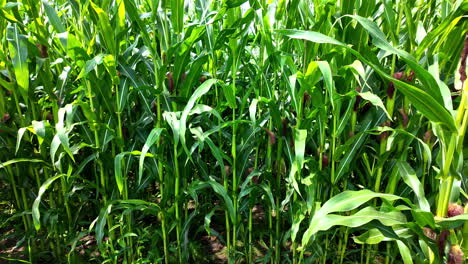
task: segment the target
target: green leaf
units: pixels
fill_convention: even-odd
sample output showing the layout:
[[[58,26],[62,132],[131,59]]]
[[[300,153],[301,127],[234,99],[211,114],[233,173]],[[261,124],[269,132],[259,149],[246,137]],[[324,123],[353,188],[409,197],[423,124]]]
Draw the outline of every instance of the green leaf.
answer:
[[[109,17],[107,13],[97,5],[90,0],[91,1],[89,1],[93,9],[96,13],[98,17],[98,23],[97,23],[100,30],[99,31],[103,37],[104,42],[109,53],[111,54],[115,54],[116,50],[116,43],[114,39],[114,31],[111,26],[110,23]]]
[[[411,253],[410,249],[406,246],[406,244],[399,240],[396,241],[401,255],[402,256],[403,262],[405,264],[413,264],[412,256]]]
[[[441,21],[441,22],[437,27],[430,31],[422,41],[420,45],[418,45],[416,50],[415,55],[417,59],[420,59],[425,50],[429,48],[432,43],[441,35],[451,31],[458,23],[463,17],[464,16],[460,16],[456,17],[452,16],[448,18]],[[441,43],[443,42],[441,39]]]
[[[325,85],[328,91],[328,94],[330,98],[330,102],[333,109],[335,106],[334,99],[335,93],[335,89],[332,78],[333,79],[330,67],[327,61],[317,61],[317,63],[322,73],[324,79]]]
[[[345,216],[333,214],[328,214],[319,218],[311,229],[306,231],[313,233],[314,234],[319,231],[324,231],[330,229],[331,227],[339,225],[339,226],[356,227],[361,226],[371,221],[376,220],[387,226],[401,225],[406,223],[406,217],[402,213],[397,211],[389,212],[384,212],[378,211],[372,207],[367,207],[350,216]]]
[[[173,28],[174,29],[176,33],[178,33],[182,32],[183,28],[184,7],[184,0],[171,0],[171,20]]]
[[[15,154],[16,155],[19,149],[21,142],[21,140],[23,136],[27,129],[27,127],[22,128],[18,129],[18,133],[16,145]]]
[[[114,85],[118,85],[120,82],[117,72],[116,66],[117,66],[115,59],[113,55],[106,55],[105,57],[104,55],[103,62],[105,67],[111,78],[112,82]],[[120,100],[118,100],[116,101],[120,103],[117,106],[118,111],[121,111]]]
[[[134,0],[124,0],[125,8],[125,10],[127,13],[130,21],[135,22],[138,26],[139,30],[137,31],[142,34],[141,35],[143,38],[144,42],[149,48],[152,52],[154,55],[154,51],[152,45],[152,39],[150,39],[147,29],[147,24],[142,21],[138,12],[138,9]]]
[[[330,199],[317,211],[316,215],[320,216],[335,212],[342,212],[351,210],[356,208],[370,200],[375,198],[379,198],[384,199],[388,201],[392,201],[402,199],[401,197],[395,195],[383,193],[378,193],[368,190],[362,190],[360,191],[345,191],[335,196]]]
[[[369,33],[372,37],[373,43],[377,47],[389,52],[397,55],[402,59],[415,71],[416,75],[421,81],[428,92],[440,105],[443,105],[443,98],[437,82],[429,72],[420,66],[418,62],[410,54],[405,51],[395,48],[387,41],[385,36],[376,24],[372,21],[366,18],[358,16],[350,16],[361,24]]]
[[[104,58],[104,54],[99,54],[92,59],[87,61],[82,70],[77,78],[77,80],[87,76],[89,73],[90,72],[95,69],[98,65],[102,64]]]
[[[53,139],[50,150],[50,153],[52,162],[55,162],[55,155],[60,145],[74,162],[74,158],[69,145],[69,140],[68,135],[71,131],[70,123],[72,122],[72,118],[71,114],[73,105],[69,104],[64,107],[65,108],[60,108],[58,114],[58,120],[56,124],[56,134]],[[65,113],[67,113],[67,128],[64,123],[65,117]]]
[[[220,195],[223,200],[229,216],[232,222],[234,222],[235,218],[235,213],[232,200],[222,185],[212,180],[208,180],[210,181],[196,181],[192,182],[189,188],[189,192],[193,195],[191,196],[196,196],[196,193],[201,190],[207,188],[211,187],[213,191],[219,195]]]
[[[211,219],[215,212],[215,211],[220,209],[220,207],[218,206],[216,206],[212,209],[211,209],[209,213],[205,215],[204,220],[204,226],[206,231],[209,236],[211,235],[211,228],[210,230]]]
[[[32,214],[34,225],[36,230],[39,230],[41,226],[40,221],[40,214],[39,207],[41,200],[42,196],[52,183],[59,178],[60,178],[67,175],[65,174],[62,174],[55,176],[48,179],[42,184],[40,188],[37,196],[35,200],[34,201],[32,208]]]
[[[303,129],[296,129],[295,132],[294,140],[295,154],[295,159],[293,163],[292,162],[291,170],[289,176],[289,184],[293,184],[292,185],[298,194],[301,195],[298,184],[296,178],[296,173],[298,172],[300,173],[302,169],[304,164],[304,160],[305,146],[307,135],[307,130]]]
[[[44,161],[39,159],[35,159],[21,158],[16,158],[18,159],[13,159],[0,163],[0,169],[16,163],[23,162],[40,163],[48,164]]]
[[[412,209],[411,212],[417,224],[421,227],[429,226],[429,227],[433,229],[437,228],[435,226],[434,215],[429,211],[425,211],[418,209]]]
[[[146,154],[151,147],[159,138],[163,130],[162,128],[154,128],[150,133],[142,149],[139,161],[139,168],[138,183],[140,186],[143,173],[143,167],[144,161]]]
[[[396,87],[404,94],[423,115],[433,122],[442,124],[449,130],[453,132],[457,131],[454,120],[450,113],[442,105],[443,101],[441,96],[434,98],[429,94],[422,90],[392,77],[383,70],[380,65],[376,65],[358,52],[347,45],[323,34],[316,32],[297,30],[277,30],[277,32],[294,39],[302,39],[317,43],[338,45],[346,49],[360,60],[372,67],[377,73],[388,80],[393,82]],[[428,83],[429,81],[433,87],[434,78],[429,78],[425,73],[421,73],[420,79],[427,77]],[[416,72],[416,69],[423,69],[419,66],[412,65],[412,67]],[[381,40],[381,34],[377,34],[377,40]],[[390,48],[394,52],[396,52],[394,48]],[[405,53],[402,54],[407,57]]]
[[[382,109],[385,113],[390,121],[392,118],[385,107],[380,97],[370,92],[362,92],[364,93],[359,93],[359,94],[363,99],[368,101],[372,103],[373,105],[378,107]]]
[[[236,109],[237,108],[236,103],[236,98],[234,93],[234,89],[232,85],[225,84],[221,84],[225,97],[229,105],[232,109]]]
[[[108,217],[107,217],[111,212],[113,204],[112,203],[108,203],[108,204],[101,208],[98,218],[96,219],[97,221],[95,230],[96,232],[96,240],[99,247],[101,247],[103,238],[105,233],[104,228],[106,224]],[[91,223],[91,227],[94,223],[94,221],[92,225]]]
[[[452,217],[444,218],[436,218],[436,224],[442,228],[443,229],[452,229],[457,228],[461,226],[466,222],[468,221],[468,213],[466,213]]]
[[[28,53],[27,42],[26,37],[20,34],[17,24],[14,24],[7,27],[7,31],[6,35],[8,42],[8,46],[14,70],[16,80],[20,93],[26,103],[28,100],[29,82],[29,78]]]
[[[187,122],[187,118],[190,112],[198,99],[209,91],[212,85],[216,83],[218,81],[215,79],[210,79],[206,81],[196,89],[190,98],[185,107],[181,115],[179,125],[179,133],[181,142],[184,149],[189,156],[189,152],[187,146],[186,147],[185,133],[187,125],[186,122]]]
[[[424,211],[430,212],[430,206],[428,202],[424,193],[424,189],[415,172],[411,167],[406,161],[398,161],[397,164],[399,171],[400,174],[406,184],[412,189],[416,196],[418,201],[419,208],[423,210]]]
[[[395,195],[382,193],[376,193],[369,190],[362,190],[360,191],[345,191],[331,198],[318,210],[317,210],[312,219],[307,230],[303,235],[302,240],[302,246],[306,246],[309,242],[311,238],[316,232],[329,225],[321,219],[331,213],[349,211],[358,207],[370,200],[376,198],[380,198],[388,201],[392,201],[403,198]],[[347,222],[336,216],[331,216],[327,219],[330,221],[336,221],[338,224]],[[362,222],[360,217],[355,218],[351,218],[350,226],[355,223],[366,223],[372,220]],[[320,226],[319,223],[323,223]]]
[[[124,1],[125,0],[117,0],[116,3],[117,7],[116,18],[117,16],[116,22],[115,35],[117,38],[117,35],[125,29],[126,11],[126,7]]]
[[[248,0],[224,0],[224,4],[229,8],[232,8],[237,7],[241,5]]]
[[[125,152],[117,155],[114,160],[114,170],[116,183],[120,194],[122,194],[123,190],[124,182],[123,184],[122,169],[122,159],[125,158],[123,157],[129,153]]]
[[[355,242],[359,244],[377,244],[383,241],[385,237],[382,234],[378,229],[374,228],[375,229],[371,229],[360,235],[356,237],[353,237],[354,242]]]
[[[49,21],[58,33],[62,33],[66,31],[66,30],[57,14],[55,9],[52,7],[50,5],[47,0],[43,0],[42,2],[44,7],[44,10],[49,20]]]
[[[336,177],[332,183],[334,184],[338,182],[342,178],[345,173],[349,171],[353,160],[363,144],[368,137],[364,132],[370,129],[378,123],[380,123],[382,119],[385,116],[383,112],[379,117],[373,120],[367,118],[363,121],[364,125],[361,129],[361,131],[357,136],[356,134],[357,139],[352,138],[348,140],[353,142],[350,148],[348,148],[343,158],[341,159],[337,169]]]

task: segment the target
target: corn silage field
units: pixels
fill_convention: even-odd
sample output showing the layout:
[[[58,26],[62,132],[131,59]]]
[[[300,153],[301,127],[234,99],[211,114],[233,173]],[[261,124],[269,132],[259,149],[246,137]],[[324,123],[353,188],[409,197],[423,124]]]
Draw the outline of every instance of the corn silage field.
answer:
[[[468,255],[467,149],[465,138],[468,119],[468,90],[466,78],[468,0],[134,0],[0,0],[0,263],[291,263],[462,264]]]

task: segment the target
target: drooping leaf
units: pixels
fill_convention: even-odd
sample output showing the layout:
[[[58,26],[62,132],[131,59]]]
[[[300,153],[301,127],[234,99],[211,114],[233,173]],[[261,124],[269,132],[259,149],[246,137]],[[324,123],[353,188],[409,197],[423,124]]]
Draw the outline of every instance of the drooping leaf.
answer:
[[[364,100],[368,100],[370,102],[374,105],[380,108],[384,111],[387,116],[388,120],[392,120],[392,118],[385,107],[380,97],[370,92],[364,92],[359,94]]]
[[[163,130],[162,128],[154,128],[150,133],[142,149],[139,161],[139,167],[138,184],[141,184],[141,180],[143,175],[143,167],[144,161],[146,154],[154,143],[158,140]]]
[[[56,180],[67,175],[63,174],[59,174],[59,175],[52,177],[48,179],[42,184],[40,188],[37,196],[35,200],[34,201],[32,208],[32,214],[33,218],[34,226],[36,230],[39,230],[41,226],[40,219],[40,215],[39,206],[41,202],[42,196],[52,183]]]
[[[179,125],[179,130],[180,140],[187,154],[189,153],[188,149],[186,145],[185,133],[187,125],[187,119],[188,115],[194,106],[196,102],[199,98],[205,94],[210,90],[211,86],[217,82],[217,80],[213,79],[211,79],[206,81],[196,89],[190,98],[185,107],[181,115]]]
[[[443,124],[448,130],[453,131],[457,130],[453,119],[450,113],[445,109],[441,103],[443,102],[442,98],[436,99],[424,91],[404,82],[394,78],[388,74],[378,65],[367,59],[366,56],[359,53],[347,45],[332,38],[317,32],[297,30],[277,30],[277,32],[294,39],[302,39],[317,43],[331,44],[343,47],[359,59],[371,67],[380,75],[388,80],[393,82],[396,87],[406,96],[407,96],[417,109],[430,120],[437,123]]]

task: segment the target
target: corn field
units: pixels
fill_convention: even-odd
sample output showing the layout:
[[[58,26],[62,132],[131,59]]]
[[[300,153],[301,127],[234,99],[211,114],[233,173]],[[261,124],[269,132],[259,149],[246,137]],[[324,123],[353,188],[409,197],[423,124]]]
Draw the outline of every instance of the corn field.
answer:
[[[468,255],[468,145],[465,139],[468,120],[468,91],[466,69],[468,50],[468,0],[0,0],[0,263],[291,263],[462,264]]]

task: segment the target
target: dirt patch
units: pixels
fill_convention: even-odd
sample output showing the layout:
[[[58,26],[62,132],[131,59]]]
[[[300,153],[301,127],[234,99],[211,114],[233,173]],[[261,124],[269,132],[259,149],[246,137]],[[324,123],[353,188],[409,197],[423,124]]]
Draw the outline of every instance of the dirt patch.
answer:
[[[227,263],[228,260],[227,247],[223,244],[222,243],[217,236],[204,236],[200,239],[203,241],[203,244],[208,252],[207,253],[213,256],[212,259],[212,263],[222,264]]]
[[[16,263],[13,259],[18,259],[25,260],[24,252],[25,250],[23,246],[19,247],[16,247],[17,241],[18,243],[18,238],[14,236],[14,232],[13,228],[8,230],[0,230],[0,264],[12,263]]]

